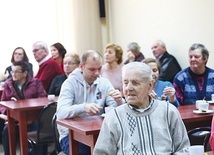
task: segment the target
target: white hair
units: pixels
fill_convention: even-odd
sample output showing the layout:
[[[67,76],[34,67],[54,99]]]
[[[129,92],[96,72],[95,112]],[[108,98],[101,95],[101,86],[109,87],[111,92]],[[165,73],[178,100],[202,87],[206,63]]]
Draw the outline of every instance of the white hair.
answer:
[[[122,78],[123,78],[126,71],[129,70],[137,70],[140,74],[142,81],[146,82],[150,82],[152,79],[152,72],[150,66],[147,65],[147,64],[140,62],[131,62],[127,64],[122,67]]]

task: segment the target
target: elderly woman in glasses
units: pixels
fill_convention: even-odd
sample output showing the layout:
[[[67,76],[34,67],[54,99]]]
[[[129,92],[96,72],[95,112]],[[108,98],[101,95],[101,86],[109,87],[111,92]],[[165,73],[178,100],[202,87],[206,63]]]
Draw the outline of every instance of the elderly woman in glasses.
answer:
[[[150,94],[151,97],[155,99],[166,100],[175,105],[175,106],[179,106],[179,102],[178,101],[176,98],[175,94],[175,90],[171,82],[167,81],[162,81],[158,79],[161,71],[161,67],[159,62],[155,59],[151,58],[147,58],[142,61],[143,62],[149,66],[150,66],[151,70],[152,70],[153,84],[153,89],[151,93]]]
[[[13,63],[11,72],[12,78],[9,78],[5,83],[4,88],[2,94],[1,101],[18,100],[20,100],[32,98],[45,97],[46,95],[46,93],[41,82],[37,79],[30,76],[29,77],[28,70],[28,66],[27,62],[23,61],[18,61]],[[3,138],[2,139],[3,146],[5,155],[9,155],[9,150],[8,131],[7,127],[8,128],[7,124],[6,124],[2,133]],[[4,107],[0,107],[0,113],[1,111],[0,118],[1,118],[7,121],[6,109]]]
[[[73,69],[74,70],[79,66],[80,60],[79,56],[76,54],[69,54],[65,55],[65,56],[63,60],[63,69],[65,73],[65,74],[57,76],[54,78],[51,84],[48,94],[56,94],[54,95],[59,96],[61,88],[61,87],[63,83],[67,78],[72,71],[73,73]]]

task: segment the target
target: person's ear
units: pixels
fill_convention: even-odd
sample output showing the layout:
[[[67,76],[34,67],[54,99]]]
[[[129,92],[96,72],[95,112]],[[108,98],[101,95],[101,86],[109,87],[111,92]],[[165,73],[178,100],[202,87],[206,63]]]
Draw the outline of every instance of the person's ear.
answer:
[[[80,62],[79,67],[82,71],[83,70],[83,66],[85,66],[81,63]]]
[[[24,71],[24,73],[23,73],[26,78],[28,74],[28,71]]]
[[[208,60],[207,56],[205,59],[204,57],[205,64],[206,64]]]
[[[149,83],[149,91],[147,92],[151,93],[153,89],[153,82],[151,80]]]

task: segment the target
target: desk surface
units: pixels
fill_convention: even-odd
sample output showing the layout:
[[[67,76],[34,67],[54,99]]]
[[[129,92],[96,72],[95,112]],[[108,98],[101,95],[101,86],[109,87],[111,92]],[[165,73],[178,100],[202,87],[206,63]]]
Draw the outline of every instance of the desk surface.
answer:
[[[5,107],[10,110],[18,110],[20,111],[28,109],[37,109],[43,107],[47,104],[49,103],[49,101],[47,97],[42,97],[44,98],[38,98],[28,99],[13,101],[1,101],[0,104],[1,105]],[[57,100],[56,97],[55,100]]]
[[[103,120],[103,117],[99,115],[94,115],[96,116],[83,117],[79,117],[71,119],[61,120],[57,120],[57,122],[58,124],[66,127],[72,130],[74,130],[85,135],[95,134],[99,133]]]
[[[201,121],[209,119],[212,119],[213,114],[212,113],[210,114],[197,114],[193,113],[193,110],[196,110],[195,105],[185,105],[187,106],[182,106],[178,107],[178,110],[180,114],[182,119],[184,122],[185,123],[197,121]],[[211,105],[210,104],[209,109],[214,110],[214,105]]]
[[[80,118],[80,117],[70,119],[62,120],[57,120],[57,123],[68,128],[73,130],[74,129],[79,131],[80,132],[84,132],[88,133],[99,130],[102,124],[103,118],[104,117],[98,116],[92,116],[88,117],[84,117]],[[189,105],[185,106],[182,106],[178,107],[178,110],[180,114],[182,119],[185,124],[193,122],[193,123],[196,122],[207,120],[211,120],[213,116],[213,114],[197,114],[193,113],[193,110],[197,110],[195,109],[195,105]],[[214,105],[210,105],[210,109],[214,110]]]
[[[98,116],[91,116],[87,117],[84,117],[80,118],[80,117],[69,119],[61,120],[57,120],[57,123],[70,129],[80,130],[78,131],[80,132],[84,132],[82,131],[89,133],[93,130],[94,131],[99,130],[102,124],[103,118],[104,117]],[[206,120],[211,120],[213,116],[213,114],[197,114],[193,113],[193,110],[197,110],[195,109],[195,105],[189,105],[185,106],[182,106],[178,107],[178,110],[184,123],[186,124],[191,123],[198,122]],[[214,110],[214,105],[210,105],[210,109]]]

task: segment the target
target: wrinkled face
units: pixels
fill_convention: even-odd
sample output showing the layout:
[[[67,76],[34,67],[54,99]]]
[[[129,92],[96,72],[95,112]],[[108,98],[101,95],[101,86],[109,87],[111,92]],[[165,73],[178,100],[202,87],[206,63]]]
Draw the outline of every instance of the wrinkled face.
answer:
[[[13,81],[19,82],[26,78],[27,74],[27,71],[23,72],[22,71],[22,67],[20,66],[13,66],[12,64],[12,69],[11,73],[12,75]]]
[[[24,57],[24,53],[22,49],[19,49],[15,50],[15,51],[13,55],[14,59],[15,62],[20,61],[22,61]]]
[[[84,79],[89,83],[87,84],[92,84],[97,78],[100,74],[100,73],[102,66],[102,60],[100,60],[100,58],[93,56],[95,57],[90,56],[90,58],[89,56],[85,64],[80,64],[80,68],[82,69]]]
[[[72,71],[78,67],[78,65],[73,58],[68,56],[69,57],[65,57],[63,60],[63,68],[66,75],[69,75]]]
[[[159,72],[158,68],[157,63],[151,62],[147,64],[147,65],[151,67],[152,72],[152,76],[155,83],[158,79],[159,77]]]
[[[53,46],[50,47],[51,51],[51,54],[53,59],[56,59],[60,57],[60,55],[58,49]]]
[[[117,56],[116,58],[116,53],[114,49],[112,48],[107,48],[104,55],[105,62],[108,63],[117,62],[118,60]]]
[[[189,61],[191,70],[194,72],[194,71],[204,69],[206,65],[207,59],[203,59],[201,50],[200,49],[197,49],[189,51]]]
[[[33,54],[36,61],[39,62],[43,59],[48,55],[48,52],[43,48],[42,48],[38,45],[33,45]]]
[[[141,78],[139,77],[143,76],[139,73],[139,71],[135,69],[133,70],[129,70],[124,72],[123,77],[123,81],[122,79],[123,85],[123,91],[126,101],[133,106],[138,107],[142,107],[148,99],[148,94],[152,91],[151,82],[143,82]]]
[[[153,54],[155,57],[156,58],[157,58],[161,55],[167,50],[157,42],[154,42],[152,45],[151,49],[153,53]]]

